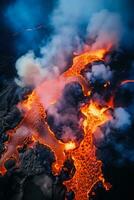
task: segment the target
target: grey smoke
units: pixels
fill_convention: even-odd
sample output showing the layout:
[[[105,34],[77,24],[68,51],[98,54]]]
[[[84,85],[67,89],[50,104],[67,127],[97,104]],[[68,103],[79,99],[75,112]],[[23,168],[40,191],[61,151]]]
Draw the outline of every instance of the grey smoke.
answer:
[[[119,107],[118,109],[117,107],[114,111],[114,117],[112,121],[111,122],[112,126],[117,129],[128,129],[126,128],[130,127],[131,123],[131,116],[124,108]]]
[[[98,128],[94,134],[94,138],[95,144],[98,148],[100,150],[99,155],[101,159],[104,163],[108,163],[111,165],[119,166],[126,165],[129,163],[134,163],[134,151],[133,144],[134,140],[133,139],[132,120],[132,116],[124,108],[118,107],[113,112],[111,120],[109,122]]]
[[[120,15],[116,13],[111,12],[107,10],[101,10],[101,11],[94,14],[93,15],[87,28],[88,37],[94,41],[92,47],[93,49],[104,48],[109,48],[109,46],[113,48],[117,48],[122,35],[123,35],[123,26],[122,24]]]
[[[111,80],[113,72],[112,74],[112,71],[111,71],[109,66],[105,66],[104,64],[94,64],[91,69],[91,71],[86,73],[86,76],[89,81],[93,82],[97,80],[99,81],[103,81],[103,82]]]
[[[120,107],[113,109],[113,113],[112,113],[108,116],[110,117],[108,122],[101,126],[97,128],[97,129],[94,134],[94,137],[97,143],[99,143],[101,141],[105,141],[105,137],[109,137],[110,139],[112,131],[116,131],[117,137],[119,136],[119,133],[123,133],[122,134],[126,133],[126,132],[131,126],[132,122],[132,118],[130,114],[130,113],[127,112],[124,108]],[[112,142],[112,139],[111,140]]]

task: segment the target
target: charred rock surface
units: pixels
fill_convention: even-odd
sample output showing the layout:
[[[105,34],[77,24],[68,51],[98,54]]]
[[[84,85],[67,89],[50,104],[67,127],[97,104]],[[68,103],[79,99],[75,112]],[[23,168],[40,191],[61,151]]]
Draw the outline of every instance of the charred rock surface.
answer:
[[[8,160],[5,164],[6,170],[7,168],[7,173],[3,176],[0,177],[0,199],[3,200],[37,200],[35,199],[44,200],[50,200],[65,199],[66,189],[64,185],[62,184],[64,180],[70,178],[70,170],[73,171],[73,163],[69,163],[69,167],[67,162],[65,164],[66,169],[68,166],[68,173],[67,175],[67,170],[65,175],[64,170],[63,169],[59,176],[53,176],[51,168],[51,166],[55,158],[54,159],[54,154],[51,152],[49,148],[43,145],[37,144],[34,148],[30,148],[26,150],[22,153],[23,152],[19,153],[22,154],[21,157],[19,166],[15,165],[15,161],[13,160]]]

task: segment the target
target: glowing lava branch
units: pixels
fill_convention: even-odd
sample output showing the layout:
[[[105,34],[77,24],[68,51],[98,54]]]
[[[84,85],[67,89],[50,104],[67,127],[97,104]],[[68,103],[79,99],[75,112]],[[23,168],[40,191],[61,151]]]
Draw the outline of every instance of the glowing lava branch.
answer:
[[[92,63],[93,62],[98,60],[102,60],[104,57],[104,56],[107,52],[107,50],[105,49],[102,49],[94,51],[89,51],[84,53],[77,56],[73,59],[73,65],[65,72],[64,72],[62,76],[67,77],[73,77],[81,75],[81,71],[86,68],[85,67],[85,66]]]
[[[47,146],[54,152],[56,159],[56,163],[54,163],[53,168],[54,172],[57,173],[57,169],[59,171],[63,165],[64,162],[66,158],[64,152],[65,148],[65,144],[58,140],[56,138],[54,134],[50,129],[45,119],[46,118],[46,114],[44,108],[40,102],[38,97],[34,91],[29,95],[28,99],[24,101],[19,103],[18,107],[25,112],[25,115],[23,119],[19,125],[13,130],[11,135],[9,130],[8,134],[9,133],[10,135],[10,139],[7,145],[7,151],[3,154],[0,163],[2,175],[5,171],[3,165],[5,161],[11,157],[14,157],[19,162],[18,154],[17,149],[18,147],[22,147],[26,142],[28,138],[32,141],[34,142],[38,142]]]
[[[79,147],[71,152],[71,155],[74,160],[75,168],[76,166],[76,171],[74,177],[70,180],[64,183],[67,187],[69,190],[73,190],[75,193],[75,199],[78,200],[86,200],[88,199],[88,195],[92,189],[95,184],[100,181],[105,182],[102,173],[101,168],[102,164],[101,161],[97,160],[96,157],[95,152],[96,154],[96,149],[94,145],[92,140],[93,134],[97,128],[99,126],[100,126],[108,121],[109,119],[108,115],[104,112],[109,108],[99,108],[98,105],[92,102],[88,102],[90,103],[86,105],[81,108],[81,112],[84,114],[85,118],[83,122],[84,134],[85,132],[84,138]]]
[[[128,83],[134,83],[134,80],[125,80],[121,82],[121,85],[124,85]]]

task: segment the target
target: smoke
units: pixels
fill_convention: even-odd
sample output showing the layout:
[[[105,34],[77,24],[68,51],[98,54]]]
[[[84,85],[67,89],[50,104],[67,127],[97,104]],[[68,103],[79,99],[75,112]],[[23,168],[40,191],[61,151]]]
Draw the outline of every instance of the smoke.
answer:
[[[94,134],[94,137],[97,143],[99,143],[101,141],[107,142],[107,140],[105,141],[105,137],[111,138],[112,133],[115,132],[116,132],[115,137],[119,135],[123,135],[128,133],[126,132],[131,128],[132,124],[132,117],[130,113],[125,109],[121,107],[115,107],[112,112],[109,112],[109,121],[103,125],[97,128],[97,129]],[[110,140],[114,142],[114,140],[112,139]]]
[[[62,95],[58,101],[54,104],[50,106],[49,107],[47,110],[48,122],[51,128],[54,132],[56,134],[57,138],[62,139],[64,142],[73,141],[79,142],[83,137],[83,131],[81,127],[80,126],[80,115],[79,113],[80,105],[84,98],[83,93],[81,86],[77,83],[73,82],[75,83],[67,84],[65,87],[63,91]]]
[[[50,69],[47,67],[42,68],[42,59],[36,57],[33,51],[30,51],[25,55],[19,58],[16,62],[16,67],[17,73],[19,77],[20,78],[15,78],[15,82],[20,86],[23,87],[28,86],[35,87],[39,85],[44,79],[48,79],[54,76],[57,77],[55,76],[59,75],[59,70],[55,65],[54,67]]]
[[[108,66],[103,65],[105,64],[96,64],[92,66],[91,71],[86,73],[86,76],[89,81],[94,82],[97,80],[99,81],[106,82],[104,81],[109,81],[112,77],[112,71],[110,71],[110,67]]]
[[[47,74],[48,73],[44,70],[42,68],[40,64],[38,59],[36,59],[34,53],[32,52],[27,53],[26,55],[21,57],[17,60],[16,65],[17,72],[20,78],[20,80],[16,79],[16,83],[21,86],[37,86],[41,81]]]
[[[25,0],[17,0],[9,3],[7,7],[5,7],[3,14],[3,19],[5,24],[10,28],[13,33],[20,33],[19,37],[15,38],[14,45],[17,53],[23,53],[28,50],[31,49],[37,50],[41,45],[41,40],[45,45],[48,45],[48,37],[51,41],[54,36],[59,33],[59,31],[63,29],[63,26],[68,27],[73,29],[75,34],[77,29],[81,36],[87,35],[86,30],[90,31],[90,25],[88,26],[91,16],[94,16],[92,23],[96,19],[98,14],[102,20],[98,20],[103,22],[101,27],[105,26],[104,24],[111,20],[115,20],[114,23],[112,22],[114,29],[118,25],[120,25],[119,18],[121,19],[125,27],[125,32],[124,39],[126,40],[121,41],[127,45],[132,45],[131,37],[133,39],[133,32],[131,24],[133,23],[133,18],[132,1],[131,3],[126,0],[122,2],[121,0],[114,2],[114,4],[112,0],[100,0],[98,3],[98,0],[91,1],[85,0],[71,0],[67,1],[63,0],[51,0],[47,1],[39,0],[29,0],[28,2]],[[112,29],[112,34],[109,32],[112,38],[115,39],[114,35],[114,30]],[[35,29],[39,25],[46,28],[40,29]],[[117,14],[111,14],[114,13],[119,13],[120,17]],[[27,29],[32,31],[24,31]],[[118,26],[118,31],[120,28]]]
[[[90,3],[86,0],[82,2],[76,2],[76,0],[71,1],[71,8],[68,8],[68,3],[64,0],[58,2],[57,8],[52,13],[50,23],[53,28],[54,32],[49,41],[40,49],[41,57],[39,58],[32,58],[34,55],[27,54],[17,61],[16,66],[18,74],[21,80],[21,85],[31,84],[34,86],[44,78],[45,78],[46,70],[51,71],[56,71],[52,69],[55,69],[59,73],[65,70],[68,65],[68,60],[73,54],[73,52],[81,52],[88,42],[88,47],[93,49],[100,48],[113,48],[118,47],[121,36],[122,30],[122,26],[121,19],[119,15],[110,11],[104,10],[96,12],[99,8],[96,3]],[[24,63],[26,68],[30,68],[27,70],[30,74],[34,74],[32,79],[31,77],[29,81],[27,81],[28,78],[26,74],[26,70],[21,70]],[[28,63],[31,56],[31,63]],[[40,60],[40,63],[37,63],[37,60]],[[77,4],[77,9],[75,8]],[[33,73],[33,68],[35,71]],[[86,12],[83,11],[86,10]]]
[[[92,48],[94,49],[107,48],[112,47],[117,48],[119,44],[119,42],[123,34],[123,26],[122,24],[120,15],[116,13],[113,13],[107,10],[103,10],[99,12],[94,14],[93,15],[87,28],[87,31],[89,39],[91,39],[93,42]]]
[[[67,64],[68,58],[72,55],[73,51],[80,52],[84,47],[85,43],[83,40],[84,38],[87,43],[91,40],[96,40],[91,45],[92,49],[114,47],[118,46],[122,31],[122,25],[120,16],[118,14],[105,10],[99,11],[101,12],[94,13],[94,2],[89,9],[90,3],[87,1],[79,2],[75,0],[71,1],[71,9],[67,7],[69,4],[64,0],[59,1],[59,6],[54,12],[52,16],[51,22],[53,27],[54,27],[55,33],[52,38],[49,44],[41,49],[41,51],[43,53],[45,60],[44,58],[45,65],[50,66],[57,66],[60,68],[64,69]],[[85,34],[85,38],[80,36]],[[83,26],[87,27],[84,30]],[[85,8],[86,12],[83,12]],[[75,8],[77,4],[77,9]]]
[[[117,167],[126,166],[129,164],[133,164],[134,162],[134,154],[133,145],[134,141],[133,134],[133,118],[128,108],[126,109],[125,109],[121,107],[116,107],[111,114],[111,118],[108,123],[107,123],[102,126],[97,128],[96,132],[94,134],[94,140],[95,144],[98,148],[99,156],[105,165],[106,164]]]
[[[112,122],[112,125],[117,129],[124,129],[128,128],[131,124],[131,117],[129,113],[124,109],[120,107],[121,108],[116,108],[114,111],[114,118]]]

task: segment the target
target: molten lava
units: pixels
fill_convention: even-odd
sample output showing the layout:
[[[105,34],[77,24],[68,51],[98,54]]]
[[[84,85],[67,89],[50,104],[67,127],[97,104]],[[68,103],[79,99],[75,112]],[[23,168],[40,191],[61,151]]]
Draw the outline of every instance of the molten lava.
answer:
[[[71,141],[65,144],[65,151],[69,151],[75,149],[76,147],[75,143]]]
[[[91,92],[84,78],[81,74],[81,70],[85,69],[86,65],[98,60],[102,60],[104,56],[107,51],[106,49],[100,49],[102,50],[90,51],[77,56],[73,60],[73,65],[66,71],[58,77],[54,78],[55,79],[46,80],[36,88],[34,90],[28,97],[27,99],[19,103],[18,106],[19,110],[24,113],[24,117],[20,124],[13,130],[9,131],[10,139],[6,145],[7,149],[3,154],[0,160],[1,172],[4,173],[3,168],[5,161],[13,156],[19,161],[17,148],[24,145],[29,137],[33,143],[37,141],[45,145],[49,146],[52,151],[54,152],[56,160],[54,164],[52,169],[54,173],[58,173],[62,167],[68,153],[71,155],[74,160],[76,171],[74,176],[71,180],[64,183],[68,189],[72,189],[75,193],[75,199],[77,200],[81,199],[85,200],[87,199],[87,195],[98,181],[104,182],[103,176],[101,170],[101,161],[98,161],[95,154],[96,150],[92,140],[93,133],[94,133],[98,126],[100,126],[108,121],[109,119],[108,115],[104,112],[108,109],[106,108],[99,108],[95,102],[90,102],[82,107],[81,108],[84,118],[82,126],[84,130],[85,135],[83,140],[80,145],[76,147],[75,141],[69,141],[68,143],[64,143],[57,139],[54,134],[51,130],[46,121],[46,109],[52,104],[58,101],[66,84],[71,82],[76,81],[80,83],[82,87],[84,95],[89,96]]]
[[[74,163],[76,168],[76,171],[74,177],[70,180],[66,182],[65,183],[68,189],[73,190],[75,193],[75,199],[78,200],[86,200],[88,199],[88,195],[95,184],[99,181],[104,181],[101,169],[102,164],[101,161],[97,160],[95,155],[96,149],[94,145],[92,140],[93,134],[97,128],[98,127],[105,123],[109,120],[109,116],[104,112],[109,108],[99,108],[98,105],[92,102],[88,102],[90,103],[86,105],[81,108],[81,112],[84,114],[85,118],[83,122],[83,126],[84,132],[85,133],[84,138],[80,145],[78,149],[74,149],[71,153],[72,158],[74,159]]]

